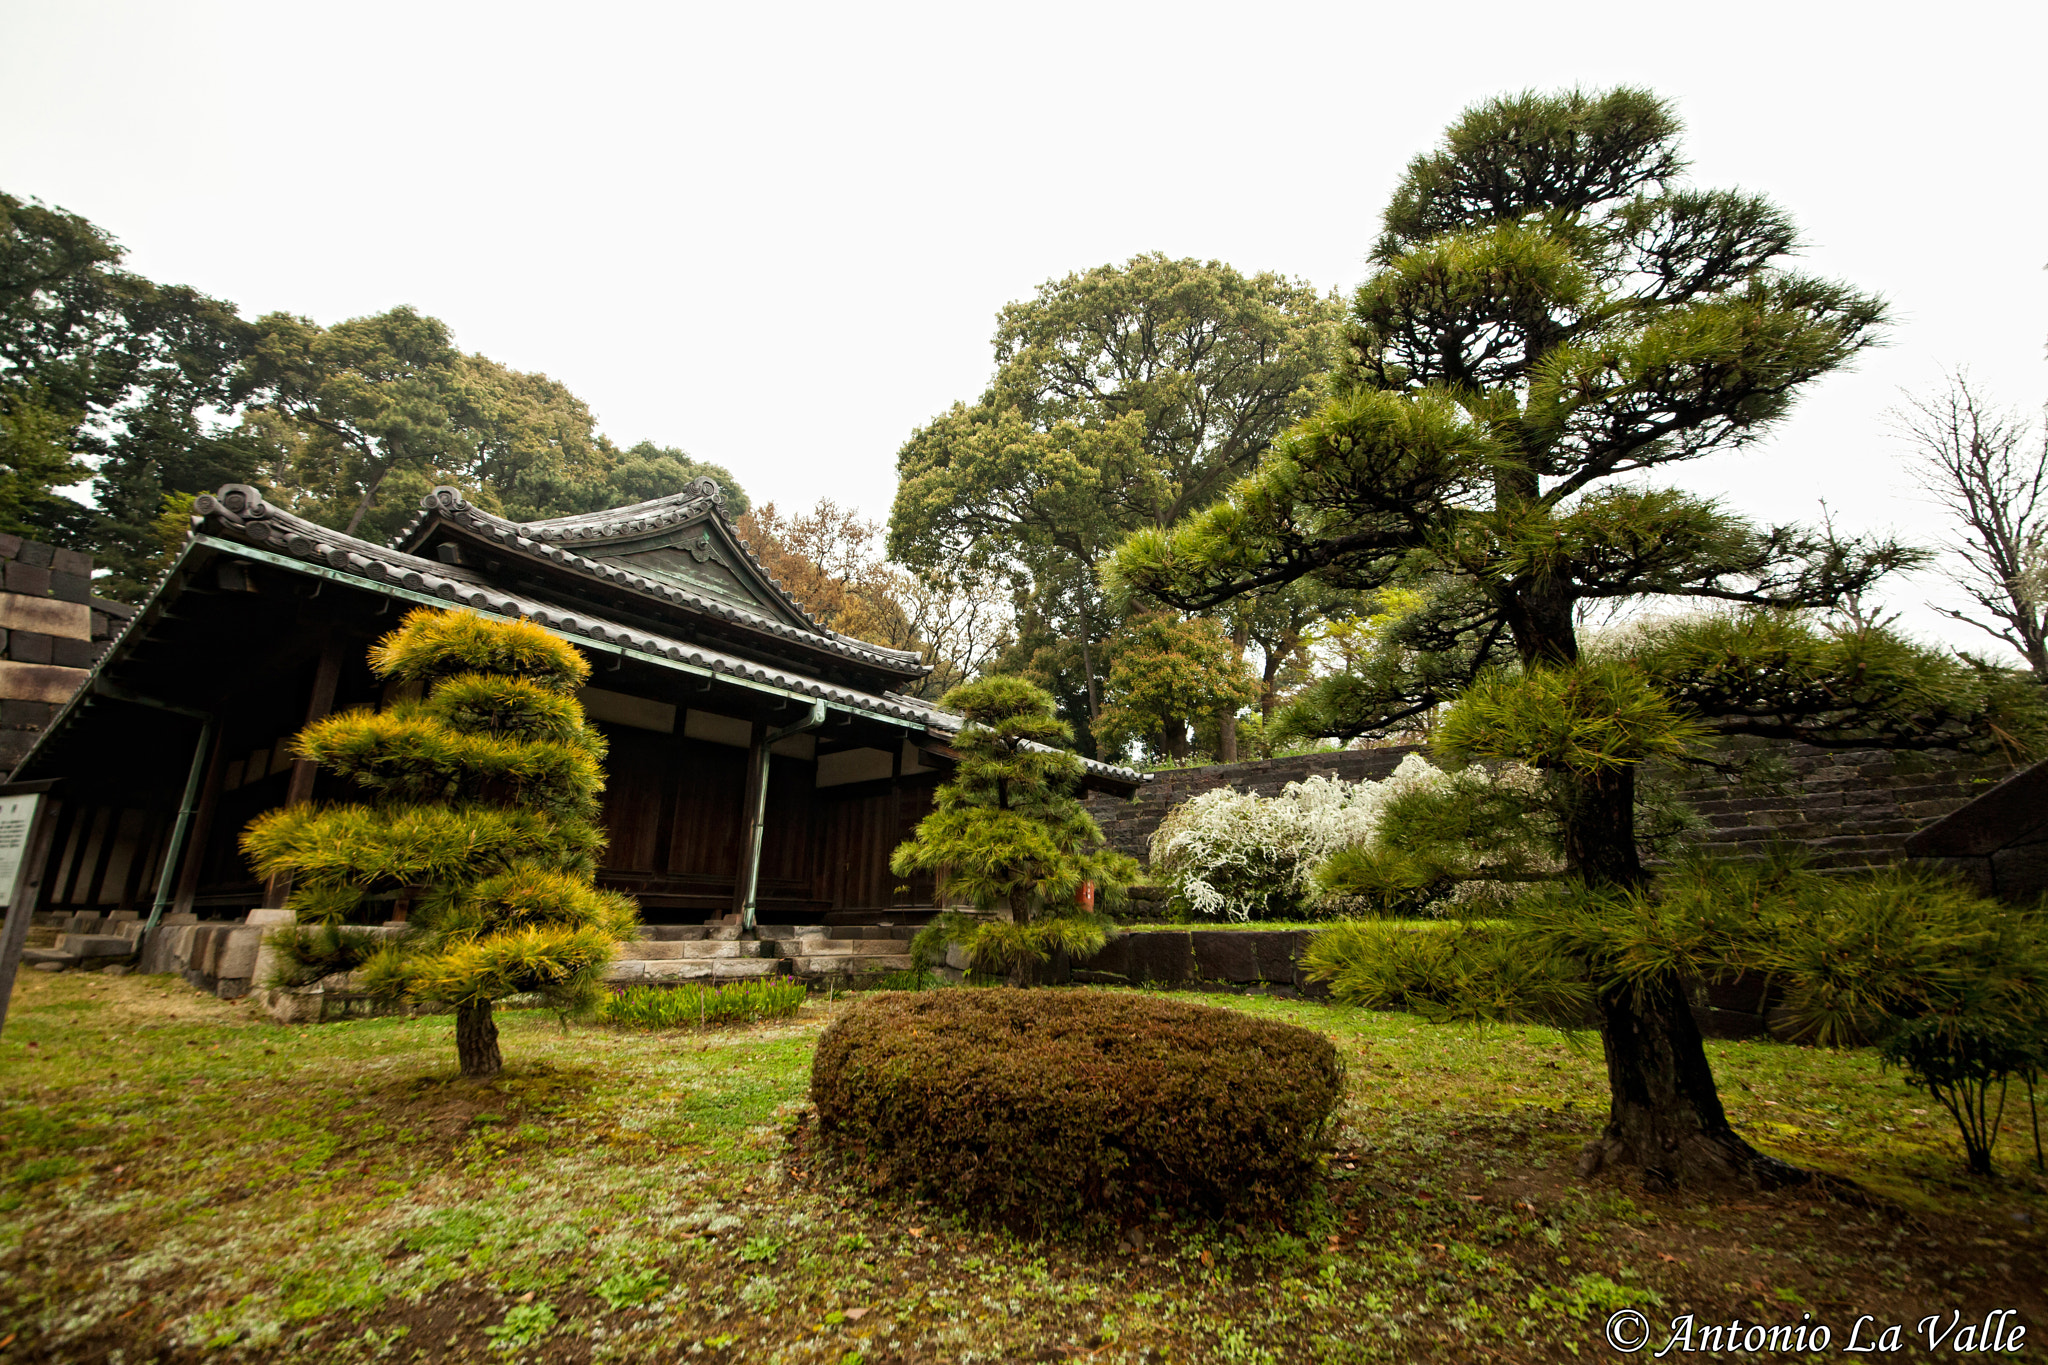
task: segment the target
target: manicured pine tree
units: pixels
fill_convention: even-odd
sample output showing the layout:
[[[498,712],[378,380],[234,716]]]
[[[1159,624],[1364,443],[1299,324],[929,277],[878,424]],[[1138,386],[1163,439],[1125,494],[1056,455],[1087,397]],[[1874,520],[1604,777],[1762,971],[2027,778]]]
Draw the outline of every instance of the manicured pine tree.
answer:
[[[605,747],[574,696],[590,669],[577,650],[533,624],[422,608],[371,649],[371,668],[384,679],[425,689],[421,699],[330,715],[299,734],[293,752],[352,782],[359,800],[276,809],[256,819],[243,834],[243,846],[260,873],[292,876],[291,907],[300,925],[338,925],[381,892],[410,900],[405,932],[362,964],[358,977],[374,993],[455,1006],[457,1052],[464,1076],[489,1076],[503,1069],[492,1002],[534,993],[565,1013],[589,1004],[618,941],[631,937],[638,921],[635,903],[591,884],[604,840],[596,821]]]
[[[1034,970],[1061,953],[1084,955],[1097,951],[1107,939],[1107,920],[1077,903],[1084,884],[1093,883],[1098,906],[1117,904],[1138,872],[1135,861],[1106,847],[1103,834],[1078,797],[1084,767],[1077,755],[1055,746],[1072,741],[1069,727],[1054,715],[1050,694],[1022,678],[996,675],[956,688],[941,703],[967,718],[955,745],[962,755],[954,774],[937,792],[937,808],[894,853],[891,866],[899,877],[929,871],[938,875],[942,895],[962,896],[982,912],[1007,911],[1008,920],[956,914],[941,915],[918,939],[918,953],[949,940],[961,944],[975,971],[1007,975],[1015,986],[1030,984]]]
[[[1832,607],[1924,555],[1892,543],[1847,543],[1825,530],[1751,524],[1710,498],[1644,482],[1645,473],[1752,444],[1788,412],[1800,391],[1876,342],[1886,311],[1876,297],[1787,268],[1799,240],[1788,214],[1756,195],[1684,185],[1678,121],[1667,104],[1642,90],[1497,98],[1465,112],[1437,150],[1413,160],[1384,217],[1373,273],[1354,296],[1346,353],[1321,408],[1286,434],[1225,500],[1169,529],[1130,536],[1105,571],[1110,586],[1194,612],[1309,576],[1335,588],[1416,598],[1370,660],[1310,690],[1278,729],[1343,738],[1397,732],[1456,699],[1444,745],[1454,758],[1521,761],[1544,772],[1547,816],[1568,876],[1590,896],[1632,894],[1650,884],[1639,841],[1643,765],[1689,753],[1709,735],[1754,735],[1838,747],[1951,745],[2007,732],[2029,704],[2009,676],[1874,630],[1831,635],[1798,618],[1799,609]],[[1806,1178],[1731,1131],[1677,970],[1622,981],[1592,960],[1612,1093],[1608,1129],[1584,1163],[1637,1166],[1657,1181],[1727,1178],[1773,1185]],[[1628,659],[1582,650],[1578,622],[1584,605],[1654,598],[1702,599],[1749,609],[1672,628]]]

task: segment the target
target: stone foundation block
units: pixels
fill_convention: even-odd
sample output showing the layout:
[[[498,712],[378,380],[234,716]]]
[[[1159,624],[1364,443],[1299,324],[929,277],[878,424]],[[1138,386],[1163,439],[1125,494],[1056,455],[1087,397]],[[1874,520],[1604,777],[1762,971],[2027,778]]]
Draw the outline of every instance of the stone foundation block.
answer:
[[[1261,981],[1255,941],[1260,935],[1252,932],[1214,931],[1195,931],[1190,934],[1194,974],[1198,979],[1243,984]]]
[[[134,951],[134,945],[129,938],[116,934],[88,934],[66,933],[59,935],[56,947],[60,951],[70,953],[80,958],[125,958]]]
[[[1190,931],[1154,931],[1127,935],[1129,978],[1135,983],[1170,985],[1184,984],[1194,976],[1194,962]]]

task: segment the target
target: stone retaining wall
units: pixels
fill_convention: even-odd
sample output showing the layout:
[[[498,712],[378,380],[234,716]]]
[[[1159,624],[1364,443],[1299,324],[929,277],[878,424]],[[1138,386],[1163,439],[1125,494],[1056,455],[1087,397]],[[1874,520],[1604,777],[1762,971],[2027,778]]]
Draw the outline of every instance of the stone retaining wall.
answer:
[[[1678,775],[1681,789],[1709,827],[1697,837],[1708,848],[1736,857],[1758,856],[1774,840],[1799,846],[1822,867],[1854,868],[1884,865],[1901,859],[1903,841],[1915,831],[1960,807],[2014,771],[2004,760],[1879,750],[1828,751],[1801,744],[1757,742],[1783,771],[1778,786],[1743,785],[1728,775],[1695,769]],[[1289,783],[1321,773],[1351,781],[1384,779],[1415,747],[1404,746],[1334,752],[1161,772],[1130,801],[1097,794],[1087,804],[1115,849],[1147,862],[1151,837],[1172,807],[1222,786],[1272,797]]]

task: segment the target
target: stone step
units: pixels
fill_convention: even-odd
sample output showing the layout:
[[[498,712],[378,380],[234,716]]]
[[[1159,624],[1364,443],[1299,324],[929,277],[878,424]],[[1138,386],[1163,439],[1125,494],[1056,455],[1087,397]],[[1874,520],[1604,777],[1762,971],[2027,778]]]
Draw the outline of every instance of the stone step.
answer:
[[[912,970],[914,963],[909,954],[864,953],[854,954],[804,954],[786,959],[795,975],[802,977],[811,977],[883,974],[888,972]]]
[[[783,955],[858,954],[898,955],[908,951],[909,938],[865,938],[807,937],[794,944],[782,944]]]
[[[79,958],[98,957],[126,957],[134,952],[136,946],[132,938],[116,933],[88,933],[66,932],[58,936],[56,947],[58,951],[71,954]]]
[[[714,983],[726,981],[764,978],[780,974],[784,966],[782,959],[750,957],[722,958],[624,959],[612,962],[604,978],[606,982],[626,985],[639,984],[668,984],[688,981]]]
[[[827,925],[758,925],[756,932],[757,938],[763,941],[788,942],[803,938],[820,936],[828,932]]]
[[[661,960],[756,957],[762,955],[766,945],[759,942],[732,940],[687,940],[659,941],[642,939],[625,943],[621,948],[622,959]]]

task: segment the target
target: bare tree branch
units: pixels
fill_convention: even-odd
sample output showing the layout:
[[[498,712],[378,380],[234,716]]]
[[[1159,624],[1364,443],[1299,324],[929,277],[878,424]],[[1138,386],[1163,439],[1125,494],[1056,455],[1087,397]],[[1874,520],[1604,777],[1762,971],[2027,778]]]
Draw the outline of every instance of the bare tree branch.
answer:
[[[1936,607],[1943,615],[1981,630],[2019,651],[2037,676],[2048,677],[2048,620],[2030,583],[2038,573],[2048,522],[2048,453],[2032,421],[2010,411],[1993,408],[1970,384],[1966,371],[1956,371],[1941,394],[1911,398],[1890,414],[1894,429],[1915,448],[1911,468],[1919,484],[1958,522],[1958,535],[1944,546],[1960,563],[1948,575],[1992,621],[1985,621],[1963,610]]]

